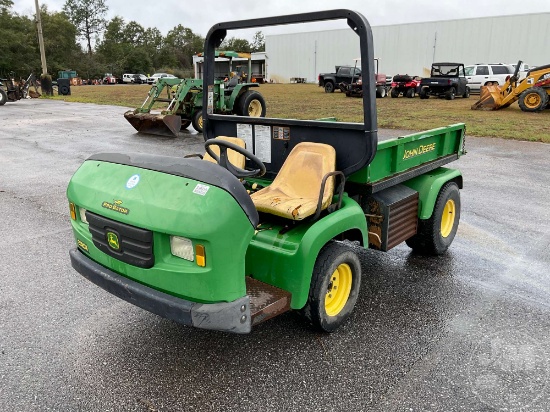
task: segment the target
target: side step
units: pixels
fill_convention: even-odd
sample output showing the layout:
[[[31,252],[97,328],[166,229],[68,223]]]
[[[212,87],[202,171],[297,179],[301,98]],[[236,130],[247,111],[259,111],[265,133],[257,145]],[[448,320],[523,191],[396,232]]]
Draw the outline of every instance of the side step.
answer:
[[[250,306],[252,325],[253,326],[272,318],[291,309],[290,306],[291,293],[250,277],[246,277],[246,285],[247,293],[250,298]]]

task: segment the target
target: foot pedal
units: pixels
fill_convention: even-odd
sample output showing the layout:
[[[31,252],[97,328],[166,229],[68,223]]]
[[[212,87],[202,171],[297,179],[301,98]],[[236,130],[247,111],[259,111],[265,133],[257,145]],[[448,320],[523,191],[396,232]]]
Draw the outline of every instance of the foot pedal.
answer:
[[[246,277],[246,285],[247,293],[250,298],[250,305],[252,324],[253,326],[287,311],[290,310],[290,305],[291,293],[250,277]]]

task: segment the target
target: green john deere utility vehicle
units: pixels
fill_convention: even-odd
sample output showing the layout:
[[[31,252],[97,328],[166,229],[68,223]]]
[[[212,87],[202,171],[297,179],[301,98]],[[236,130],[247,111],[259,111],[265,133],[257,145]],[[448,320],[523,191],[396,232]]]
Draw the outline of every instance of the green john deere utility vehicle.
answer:
[[[186,128],[192,124],[193,128],[201,134],[203,130],[203,79],[196,79],[161,78],[151,88],[142,106],[134,110],[127,111],[124,115],[127,120],[137,131],[142,133],[166,136],[177,136],[179,131]],[[241,116],[262,117],[266,116],[266,104],[262,95],[257,91],[251,89],[259,87],[259,83],[250,82],[250,70],[248,70],[247,77],[244,79],[236,74],[228,79],[215,80],[210,87],[213,93],[211,103],[215,113],[224,114],[236,114]],[[247,58],[250,66],[251,58],[250,53],[245,53],[229,51],[216,51],[215,57],[229,59],[229,68],[233,58]],[[168,107],[159,113],[152,112],[155,103],[169,103]]]
[[[67,191],[76,246],[70,253],[72,265],[83,276],[113,294],[144,309],[189,326],[247,334],[253,326],[288,310],[298,311],[316,328],[330,333],[347,321],[358,299],[362,274],[358,246],[386,251],[405,241],[417,253],[431,255],[446,253],[454,238],[459,224],[461,172],[444,166],[464,154],[465,124],[459,124],[378,142],[374,80],[363,83],[364,122],[357,123],[218,115],[214,103],[215,86],[214,51],[230,30],[344,18],[359,37],[362,61],[367,63],[363,79],[374,79],[373,41],[370,25],[362,15],[348,10],[328,11],[215,24],[205,39],[205,83],[207,92],[203,94],[205,153],[202,159],[136,154],[101,153],[89,157],[72,177]]]

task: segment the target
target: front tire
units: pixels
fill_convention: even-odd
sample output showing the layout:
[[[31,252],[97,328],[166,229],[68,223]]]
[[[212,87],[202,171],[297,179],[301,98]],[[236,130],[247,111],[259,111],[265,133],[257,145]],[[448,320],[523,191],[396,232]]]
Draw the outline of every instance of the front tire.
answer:
[[[546,90],[540,87],[533,87],[528,89],[521,93],[519,99],[518,103],[522,111],[529,112],[538,112],[543,110],[547,106],[549,98],[548,93],[547,95]]]
[[[415,96],[415,89],[413,88],[409,88],[406,92],[406,97],[409,98],[414,98]]]
[[[454,239],[457,231],[460,218],[460,192],[457,184],[453,182],[447,182],[441,189],[436,200],[432,216],[426,220],[418,220],[418,225],[417,234],[407,240],[406,243],[415,252],[424,255],[441,255],[448,249]]]
[[[445,99],[448,100],[453,100],[455,98],[456,92],[454,87],[452,87],[447,91],[445,93]]]
[[[311,284],[307,303],[303,310],[304,315],[308,318],[316,329],[326,332],[333,332],[349,318],[355,306],[360,288],[361,276],[361,266],[358,256],[350,247],[338,242],[331,241],[322,248],[317,258],[312,275]]]
[[[465,88],[465,92],[462,97],[465,98],[469,98],[470,96],[470,89],[471,88],[467,87]]]
[[[398,90],[395,88],[393,88],[390,93],[391,98],[398,98],[400,94],[399,90]]]
[[[0,106],[4,105],[6,103],[8,98],[7,95],[4,90],[0,88]]]
[[[381,98],[385,98],[387,95],[387,91],[385,87],[381,86],[377,86],[376,89],[376,97]]]
[[[198,110],[197,110],[193,116],[192,121],[193,128],[199,133],[203,133],[203,117],[202,108]]]
[[[238,109],[237,114],[244,116],[255,117],[265,117],[266,113],[266,104],[264,99],[262,95],[255,91],[248,90],[240,96],[236,104]]]
[[[187,120],[183,120],[182,118],[181,126],[181,130],[185,130],[186,129],[191,125],[191,121]]]

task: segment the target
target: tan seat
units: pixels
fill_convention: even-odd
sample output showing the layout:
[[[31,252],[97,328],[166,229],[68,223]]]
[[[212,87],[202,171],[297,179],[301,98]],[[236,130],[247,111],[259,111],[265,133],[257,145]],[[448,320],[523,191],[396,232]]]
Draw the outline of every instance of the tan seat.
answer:
[[[317,208],[323,177],[328,173],[335,171],[336,163],[336,152],[332,146],[318,143],[303,142],[294,147],[271,185],[251,195],[253,201],[258,211],[294,220],[301,220],[314,214]],[[330,176],[327,181],[323,193],[321,210],[326,209],[330,204],[334,190],[334,177]]]
[[[245,165],[245,156],[233,150],[228,149],[228,159],[231,164],[239,168],[244,169]],[[245,149],[245,143],[243,139],[225,136],[219,136],[215,139],[224,140],[237,145]],[[211,157],[207,152],[203,156],[203,160],[209,161],[215,163],[217,163],[215,159]],[[211,146],[212,151],[219,157],[220,152],[219,147],[215,146]]]

